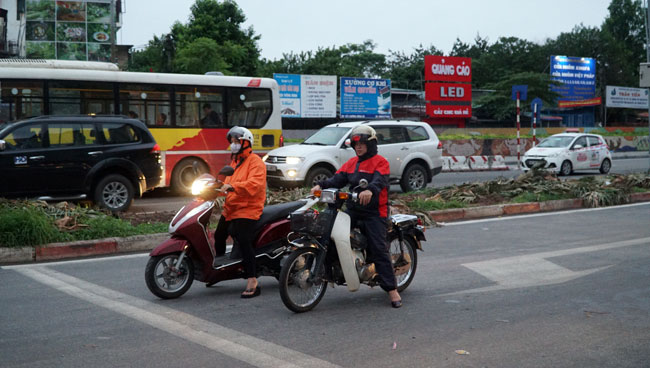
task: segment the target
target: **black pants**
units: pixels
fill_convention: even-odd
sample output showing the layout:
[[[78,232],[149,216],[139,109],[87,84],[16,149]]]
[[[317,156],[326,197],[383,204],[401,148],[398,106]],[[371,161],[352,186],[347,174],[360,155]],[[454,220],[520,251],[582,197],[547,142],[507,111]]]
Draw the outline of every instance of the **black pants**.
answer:
[[[230,221],[226,221],[225,217],[221,216],[214,234],[215,248],[217,256],[224,254],[226,249],[226,241],[229,234],[237,243],[242,256],[242,261],[244,269],[244,278],[256,277],[255,262],[255,254],[253,246],[253,234],[251,230],[256,220],[250,219],[234,219]]]
[[[373,262],[375,265],[375,269],[378,274],[380,287],[387,292],[397,288],[393,267],[390,256],[389,249],[390,245],[387,239],[387,218],[375,216],[360,216],[350,213],[352,219],[352,223],[357,225],[366,236],[368,245],[367,251],[368,255],[368,262]]]

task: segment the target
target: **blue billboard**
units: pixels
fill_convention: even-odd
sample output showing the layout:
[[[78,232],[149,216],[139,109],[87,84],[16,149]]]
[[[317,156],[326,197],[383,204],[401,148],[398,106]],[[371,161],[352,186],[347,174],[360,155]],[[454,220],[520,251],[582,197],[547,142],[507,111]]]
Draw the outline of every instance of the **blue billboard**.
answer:
[[[550,67],[551,79],[563,83],[559,86],[551,86],[551,90],[559,94],[561,100],[567,100],[574,101],[591,99],[595,97],[596,79],[596,62],[594,58],[558,56],[551,56],[550,63]]]
[[[273,76],[278,84],[281,106],[281,117],[301,117],[301,76],[293,74],[279,74],[275,73]]]
[[[386,79],[377,79],[355,78],[341,77],[340,108],[340,113],[342,118],[391,118],[391,81]]]

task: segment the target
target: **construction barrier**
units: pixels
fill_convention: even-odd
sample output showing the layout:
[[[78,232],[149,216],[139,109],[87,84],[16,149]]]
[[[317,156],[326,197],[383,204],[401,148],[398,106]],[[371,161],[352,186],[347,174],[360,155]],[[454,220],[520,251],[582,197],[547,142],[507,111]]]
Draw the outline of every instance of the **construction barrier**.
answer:
[[[443,156],[443,172],[474,171],[508,170],[508,167],[503,156]]]

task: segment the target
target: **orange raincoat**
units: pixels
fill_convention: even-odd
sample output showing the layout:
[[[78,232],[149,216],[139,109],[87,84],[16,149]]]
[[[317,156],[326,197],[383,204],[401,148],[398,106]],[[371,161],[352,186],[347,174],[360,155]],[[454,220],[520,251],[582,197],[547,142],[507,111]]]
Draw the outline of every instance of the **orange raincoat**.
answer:
[[[256,220],[260,218],[263,210],[266,197],[266,167],[261,158],[257,155],[252,153],[252,149],[249,147],[236,157],[230,164],[235,170],[233,175],[228,177],[224,181],[225,184],[229,184],[235,189],[227,194],[222,216],[228,221],[235,219],[251,219]]]

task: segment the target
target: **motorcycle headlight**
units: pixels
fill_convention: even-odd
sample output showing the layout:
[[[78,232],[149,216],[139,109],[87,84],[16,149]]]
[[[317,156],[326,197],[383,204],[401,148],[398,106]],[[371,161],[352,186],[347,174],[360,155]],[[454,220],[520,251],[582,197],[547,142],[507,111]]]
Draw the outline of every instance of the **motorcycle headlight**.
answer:
[[[319,201],[325,203],[335,203],[336,201],[336,191],[325,189],[327,190],[322,190]]]
[[[201,194],[206,187],[208,183],[208,181],[203,179],[198,179],[193,182],[191,189],[191,194],[196,196]]]
[[[304,158],[302,157],[294,157],[288,156],[290,157],[286,157],[286,163],[290,165],[295,165],[300,163]]]

